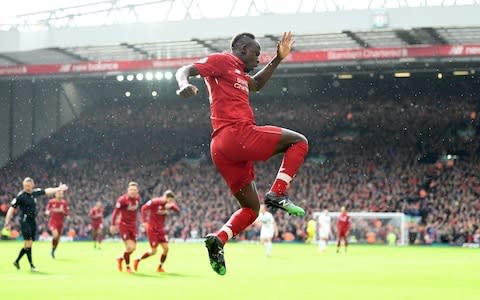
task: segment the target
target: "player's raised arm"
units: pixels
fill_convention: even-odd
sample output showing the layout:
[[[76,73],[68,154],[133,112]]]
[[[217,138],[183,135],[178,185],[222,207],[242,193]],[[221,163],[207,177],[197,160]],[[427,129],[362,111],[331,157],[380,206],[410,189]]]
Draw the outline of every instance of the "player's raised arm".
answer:
[[[177,70],[176,74],[176,78],[179,88],[177,91],[177,95],[182,96],[180,97],[187,98],[196,95],[198,92],[198,88],[195,86],[189,83],[188,79],[190,76],[194,76],[199,75],[199,71],[197,69],[194,65],[189,65],[181,67]]]
[[[45,194],[48,196],[53,195],[58,192],[63,191],[61,192],[68,190],[68,186],[65,184],[61,184],[57,187],[53,188],[48,188],[44,189]]]
[[[271,77],[273,73],[284,58],[287,57],[291,50],[294,43],[291,32],[284,32],[281,39],[277,44],[277,51],[276,55],[267,65],[254,75],[249,83],[249,89],[253,91],[258,91],[263,88],[268,81]]]
[[[166,207],[166,208],[174,211],[178,213],[180,212],[180,209],[175,202],[171,202],[167,204]]]

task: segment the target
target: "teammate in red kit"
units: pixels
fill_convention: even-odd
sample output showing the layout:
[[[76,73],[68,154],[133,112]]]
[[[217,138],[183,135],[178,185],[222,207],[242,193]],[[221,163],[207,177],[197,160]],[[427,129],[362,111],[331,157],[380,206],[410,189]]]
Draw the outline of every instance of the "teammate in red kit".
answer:
[[[64,197],[63,191],[58,191],[53,199],[49,200],[46,211],[46,214],[50,216],[48,227],[52,234],[52,244],[51,257],[55,259],[55,252],[59,243],[60,237],[63,232],[64,226],[64,220],[68,213],[68,204]]]
[[[347,252],[348,242],[351,221],[350,223],[350,217],[347,213],[345,207],[341,207],[341,212],[338,218],[337,225],[337,231],[338,235],[337,242],[337,248],[336,252],[339,253],[342,239],[344,241],[345,249],[345,253]]]
[[[150,244],[151,250],[146,252],[140,257],[134,260],[134,268],[137,272],[139,263],[141,260],[153,255],[156,253],[158,245],[160,244],[163,250],[157,272],[165,272],[163,265],[167,257],[168,251],[168,238],[165,229],[165,219],[171,209],[176,212],[180,212],[180,210],[174,201],[175,197],[174,192],[167,190],[162,197],[152,199],[142,206],[141,211],[142,224],[147,230],[148,239]]]
[[[91,220],[93,237],[94,244],[94,248],[97,248],[97,242],[98,244],[98,249],[101,249],[101,244],[103,237],[103,223],[104,209],[102,206],[101,202],[98,201],[94,207],[89,211],[89,216]]]
[[[118,231],[120,236],[124,242],[125,246],[125,250],[122,256],[117,257],[118,267],[119,271],[123,271],[123,261],[125,261],[127,273],[132,273],[129,263],[130,263],[130,255],[136,250],[137,224],[137,213],[139,206],[140,200],[138,188],[138,184],[135,182],[129,182],[127,193],[119,197],[112,215],[112,221],[110,230],[113,235],[116,231],[117,221],[117,217],[120,213],[120,220],[118,223]]]
[[[292,33],[284,33],[278,44],[276,56],[261,70],[253,76],[247,75],[259,64],[260,46],[252,33],[242,33],[234,36],[231,42],[231,52],[215,53],[195,63],[181,68],[177,71],[176,76],[179,87],[177,94],[185,98],[198,94],[198,88],[188,82],[189,76],[201,75],[204,79],[209,93],[213,133],[210,147],[212,160],[241,206],[221,229],[214,234],[207,235],[205,242],[209,254],[210,264],[213,270],[222,276],[226,273],[223,249],[224,245],[229,239],[238,234],[255,221],[258,215],[260,203],[254,181],[254,161],[265,161],[276,154],[285,153],[282,164],[274,182],[265,198],[265,204],[274,209],[279,208],[293,215],[304,216],[304,210],[293,203],[286,194],[287,187],[303,162],[308,150],[308,141],[302,134],[283,128],[271,126],[256,126],[252,109],[249,102],[249,91],[258,91],[266,84],[281,61],[290,53],[293,44]]]

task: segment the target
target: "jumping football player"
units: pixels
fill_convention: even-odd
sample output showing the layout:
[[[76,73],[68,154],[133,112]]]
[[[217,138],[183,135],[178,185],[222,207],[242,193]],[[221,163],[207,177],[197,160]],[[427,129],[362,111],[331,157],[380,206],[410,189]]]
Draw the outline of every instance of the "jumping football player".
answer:
[[[276,154],[284,153],[283,161],[275,180],[265,198],[265,203],[268,207],[279,208],[293,215],[304,216],[304,210],[293,203],[286,194],[287,187],[303,162],[308,150],[308,141],[302,134],[283,128],[271,126],[256,126],[252,109],[249,103],[249,92],[262,89],[282,60],[288,56],[294,43],[291,32],[286,32],[277,45],[276,56],[261,70],[253,76],[247,75],[259,64],[260,45],[252,33],[242,33],[234,36],[231,42],[231,52],[215,53],[193,64],[180,68],[175,75],[179,86],[178,95],[185,98],[198,94],[198,88],[188,82],[188,77],[199,75],[204,77],[210,98],[211,122],[213,130],[210,151],[213,162],[241,206],[231,217],[226,224],[215,233],[207,235],[205,242],[207,246],[211,268],[220,275],[226,274],[223,246],[227,241],[241,232],[257,219],[260,203],[254,181],[254,162],[267,160]]]

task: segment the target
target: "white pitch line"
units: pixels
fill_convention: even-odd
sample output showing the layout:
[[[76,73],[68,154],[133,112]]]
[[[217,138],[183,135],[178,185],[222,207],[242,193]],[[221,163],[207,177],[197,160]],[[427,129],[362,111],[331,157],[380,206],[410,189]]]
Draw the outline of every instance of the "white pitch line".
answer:
[[[31,276],[15,277],[0,277],[0,281],[24,281],[41,280],[60,279],[67,279],[73,277],[69,275],[36,275],[32,274]]]

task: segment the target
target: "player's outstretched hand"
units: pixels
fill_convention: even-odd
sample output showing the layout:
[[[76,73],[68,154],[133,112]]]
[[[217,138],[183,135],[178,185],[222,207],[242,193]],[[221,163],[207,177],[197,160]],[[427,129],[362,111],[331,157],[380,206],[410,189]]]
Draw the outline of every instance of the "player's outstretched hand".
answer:
[[[66,191],[68,190],[68,186],[65,184],[60,184],[58,187],[59,191]]]
[[[292,37],[292,33],[290,31],[288,32],[284,32],[281,39],[277,44],[277,57],[283,60],[291,51],[294,41]]]
[[[187,98],[195,95],[198,93],[198,89],[196,86],[189,84],[182,87],[182,88],[176,91],[177,95],[182,96],[180,97]]]

